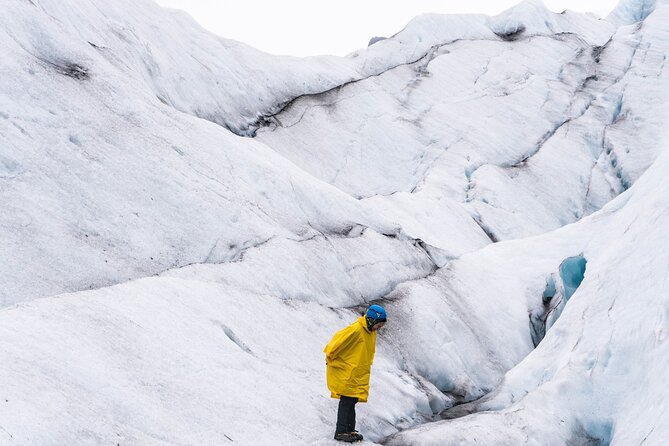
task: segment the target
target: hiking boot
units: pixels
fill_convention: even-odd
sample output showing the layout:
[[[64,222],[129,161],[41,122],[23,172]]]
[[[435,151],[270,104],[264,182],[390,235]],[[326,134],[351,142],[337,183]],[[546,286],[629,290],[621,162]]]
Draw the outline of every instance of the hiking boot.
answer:
[[[340,441],[351,443],[355,442],[360,441],[363,439],[362,435],[361,435],[356,432],[348,432],[344,433],[336,433],[334,437],[335,440]]]

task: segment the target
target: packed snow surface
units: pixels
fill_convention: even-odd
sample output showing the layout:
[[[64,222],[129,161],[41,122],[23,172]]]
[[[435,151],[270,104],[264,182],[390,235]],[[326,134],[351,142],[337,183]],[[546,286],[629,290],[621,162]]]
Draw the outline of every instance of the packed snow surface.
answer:
[[[332,445],[337,403],[328,396],[322,350],[334,332],[352,322],[371,301],[385,305],[390,319],[379,335],[368,404],[358,404],[358,428],[372,445],[665,445],[669,434],[669,392],[665,384],[669,358],[669,183],[668,97],[669,3],[664,0],[624,0],[604,19],[572,12],[552,13],[539,1],[529,0],[497,16],[422,14],[393,36],[346,56],[297,58],[270,55],[206,32],[182,12],[164,9],[147,0],[0,0],[0,234],[0,445],[260,445]]]

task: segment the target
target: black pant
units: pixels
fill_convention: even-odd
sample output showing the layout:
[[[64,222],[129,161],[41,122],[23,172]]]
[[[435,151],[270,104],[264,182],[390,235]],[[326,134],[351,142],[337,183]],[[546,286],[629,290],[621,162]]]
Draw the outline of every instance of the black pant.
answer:
[[[343,396],[341,396],[338,408],[338,413],[336,429],[336,433],[346,433],[355,431],[356,418],[355,411],[355,405],[358,401],[358,398]]]

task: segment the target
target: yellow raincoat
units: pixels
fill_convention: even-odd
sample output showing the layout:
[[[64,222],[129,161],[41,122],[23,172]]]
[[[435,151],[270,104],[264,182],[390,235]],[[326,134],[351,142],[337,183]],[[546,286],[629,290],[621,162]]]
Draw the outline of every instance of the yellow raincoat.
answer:
[[[337,398],[341,396],[356,397],[361,402],[366,402],[368,397],[369,389],[370,372],[375,352],[376,333],[368,330],[364,316],[349,326],[336,333],[324,349],[326,355],[327,373],[327,384],[333,398]]]

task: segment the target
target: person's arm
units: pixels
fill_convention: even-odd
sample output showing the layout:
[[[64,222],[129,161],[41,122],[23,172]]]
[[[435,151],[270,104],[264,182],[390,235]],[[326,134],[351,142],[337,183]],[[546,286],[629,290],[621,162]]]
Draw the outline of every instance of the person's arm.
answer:
[[[334,335],[330,342],[327,345],[324,350],[326,357],[326,364],[337,358],[340,352],[345,350],[356,341],[358,334],[355,330],[342,330]]]

